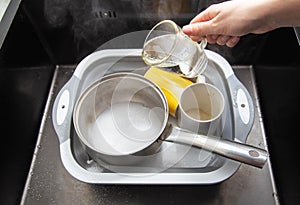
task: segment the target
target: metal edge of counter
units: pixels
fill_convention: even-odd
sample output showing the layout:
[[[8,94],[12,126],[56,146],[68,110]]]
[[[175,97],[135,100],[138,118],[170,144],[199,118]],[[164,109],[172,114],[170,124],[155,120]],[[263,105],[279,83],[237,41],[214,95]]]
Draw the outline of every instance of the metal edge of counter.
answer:
[[[56,66],[52,80],[47,100],[44,111],[39,130],[38,136],[35,147],[34,151],[33,156],[29,170],[24,188],[23,189],[23,193],[22,195],[20,204],[25,204],[27,192],[30,186],[29,186],[31,179],[36,160],[37,152],[38,154],[40,143],[41,145],[41,140],[45,126],[46,121],[48,113],[49,112],[51,112],[51,101],[55,84],[55,79],[56,81],[59,66]]]
[[[259,103],[259,99],[257,91],[256,81],[254,73],[253,66],[251,66],[250,69],[250,74],[252,82],[254,98],[255,106],[257,109],[260,126],[262,134],[262,136],[265,146],[265,148],[268,152],[268,149],[266,135],[263,122],[263,118]],[[273,193],[273,195],[276,205],[279,205],[280,203],[276,186],[275,180],[272,169],[272,166],[271,161],[269,156],[268,158],[268,163],[267,163],[270,176],[272,185]]]

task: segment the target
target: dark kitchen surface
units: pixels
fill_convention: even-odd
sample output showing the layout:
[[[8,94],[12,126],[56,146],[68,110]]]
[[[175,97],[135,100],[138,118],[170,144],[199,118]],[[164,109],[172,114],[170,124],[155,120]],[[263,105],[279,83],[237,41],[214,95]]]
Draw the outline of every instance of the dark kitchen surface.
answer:
[[[17,204],[20,200],[28,173],[36,142],[41,119],[48,93],[49,82],[53,72],[50,67],[30,67],[11,70],[0,70],[0,88],[1,98],[0,102],[1,123],[0,127],[2,144],[0,154],[2,163],[0,173],[0,179],[1,183],[0,188],[0,204]]]
[[[298,150],[299,136],[298,130],[299,126],[300,106],[300,93],[296,90],[300,88],[300,83],[299,79],[300,73],[300,67],[282,66],[256,66],[255,70],[260,99],[260,104],[262,108],[263,116],[266,132],[268,145],[277,187],[282,204],[294,204],[300,200],[300,191],[299,187],[300,177],[300,169],[298,165],[300,163]]]
[[[299,121],[300,107],[300,92],[296,91],[300,88],[300,83],[299,79],[300,73],[300,48],[295,35],[291,28],[283,28],[271,32],[266,42],[257,64],[254,68],[256,79],[258,94],[260,102],[270,155],[277,189],[281,204],[296,204],[300,199],[300,188],[299,184],[300,180],[300,169],[298,165],[300,162],[298,155],[298,150],[299,135],[298,131],[300,120]]]
[[[44,0],[40,1],[30,0],[25,0],[21,6],[22,10],[29,20],[40,39],[52,62],[56,64],[72,64],[77,63],[105,42],[116,37],[130,32],[142,30],[149,30],[158,22],[165,19],[171,19],[181,26],[186,24],[199,12],[213,3],[225,1],[221,0],[202,1],[200,0],[138,0],[134,1],[126,0],[104,0],[100,1],[96,0],[88,0],[84,1],[80,0]],[[226,47],[214,46],[209,46],[210,49],[222,54],[231,64],[252,64],[257,58],[267,35],[247,35],[239,44],[236,48],[232,49]],[[246,53],[241,51],[247,50]],[[129,42],[122,42],[125,44]]]
[[[257,169],[248,169],[244,164],[233,177],[221,184],[210,186],[129,186],[105,185],[90,185],[78,182],[67,173],[60,162],[57,140],[48,118],[46,128],[39,137],[45,142],[51,144],[51,148],[42,146],[36,149],[36,145],[55,66],[60,65],[57,89],[69,78],[75,65],[86,55],[91,52],[108,39],[130,31],[150,28],[158,21],[165,18],[171,18],[181,25],[189,21],[195,14],[215,1],[208,1],[187,0],[181,9],[168,7],[168,12],[163,13],[155,9],[155,4],[141,4],[147,1],[100,1],[86,1],[72,0],[56,1],[44,0],[40,1],[23,0],[0,51],[1,132],[3,143],[1,151],[2,166],[1,167],[0,204],[19,204],[23,193],[27,193],[25,200],[26,204],[71,203],[75,201],[81,204],[88,204],[84,196],[91,195],[90,199],[105,204],[135,204],[161,202],[179,204],[194,201],[200,203],[199,192],[210,204],[268,204],[264,199],[274,200],[276,193],[271,198],[268,169],[263,171],[266,177],[262,179],[260,174],[251,178],[257,173]],[[237,47],[231,49],[210,44],[208,48],[222,55],[233,65],[253,65],[259,99],[270,155],[280,204],[295,204],[300,200],[299,177],[299,159],[297,152],[299,106],[300,102],[299,91],[300,49],[292,28],[276,30],[264,35],[249,35],[243,38]],[[38,172],[32,172],[34,186],[24,189],[30,166],[35,149],[40,154],[47,154],[49,160],[35,161],[35,166],[40,168]],[[245,71],[240,70],[235,73],[247,83],[248,74],[244,76]],[[104,14],[111,11],[109,18],[104,18]],[[235,200],[228,201],[228,195]],[[55,190],[60,192],[54,197]],[[256,187],[257,182],[263,186]],[[246,179],[242,176],[251,176]]]
[[[0,102],[1,124],[0,124],[2,144],[0,154],[2,163],[0,171],[0,204],[7,205],[16,204],[20,203],[25,184],[28,174],[40,128],[42,116],[47,98],[55,66],[49,62],[49,59],[40,42],[32,26],[22,12],[18,12],[12,24],[0,51],[0,88],[1,98]]]

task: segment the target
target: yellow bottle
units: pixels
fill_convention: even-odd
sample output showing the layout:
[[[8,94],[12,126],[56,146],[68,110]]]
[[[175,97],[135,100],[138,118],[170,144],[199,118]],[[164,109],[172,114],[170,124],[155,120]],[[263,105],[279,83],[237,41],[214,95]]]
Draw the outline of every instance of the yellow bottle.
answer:
[[[185,78],[181,77],[181,75],[176,73],[170,72],[154,67],[150,67],[148,71],[146,72],[144,76],[149,79],[151,80],[159,86],[165,95],[168,103],[169,109],[169,113],[173,116],[175,117],[176,111],[182,91],[188,86],[192,84],[193,82]]]

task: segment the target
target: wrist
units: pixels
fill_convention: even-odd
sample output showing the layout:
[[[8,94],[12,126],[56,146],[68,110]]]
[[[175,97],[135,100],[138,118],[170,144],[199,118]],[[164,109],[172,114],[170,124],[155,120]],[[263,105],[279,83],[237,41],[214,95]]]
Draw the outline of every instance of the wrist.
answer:
[[[255,15],[255,21],[254,25],[256,26],[256,32],[254,33],[264,33],[275,29],[281,26],[279,21],[280,17],[278,17],[278,13],[280,10],[280,5],[282,0],[256,0],[256,3],[252,9],[252,11]]]
[[[266,20],[267,25],[273,29],[281,27],[298,26],[300,25],[300,14],[299,10],[300,6],[300,0],[266,0],[266,3],[268,7],[265,18]]]

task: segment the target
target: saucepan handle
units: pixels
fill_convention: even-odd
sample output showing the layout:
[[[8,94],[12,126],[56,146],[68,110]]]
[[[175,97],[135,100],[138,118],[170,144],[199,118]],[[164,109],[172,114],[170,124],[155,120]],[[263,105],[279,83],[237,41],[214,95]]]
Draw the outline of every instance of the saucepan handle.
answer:
[[[201,148],[205,150],[209,151],[240,162],[260,168],[262,168],[266,162],[268,158],[268,154],[266,150],[249,145],[233,141],[225,140],[221,138],[210,136],[201,135],[190,132],[177,127],[172,127],[171,133],[169,135],[164,141],[169,141],[183,144],[190,145]]]

